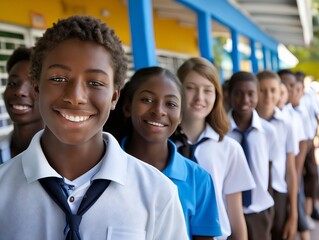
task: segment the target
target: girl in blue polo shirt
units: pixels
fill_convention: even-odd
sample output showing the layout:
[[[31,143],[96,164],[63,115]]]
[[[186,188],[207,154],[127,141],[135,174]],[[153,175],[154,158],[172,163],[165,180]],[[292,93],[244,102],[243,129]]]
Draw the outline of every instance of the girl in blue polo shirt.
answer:
[[[110,121],[106,127],[121,141],[123,149],[130,154],[155,167],[161,171],[177,185],[180,199],[190,239],[210,239],[221,234],[214,188],[211,176],[203,169],[198,165],[179,154],[173,142],[168,139],[175,130],[181,120],[182,100],[182,89],[181,84],[177,78],[167,70],[160,67],[151,67],[138,70],[124,88],[121,93],[121,98],[114,113],[112,113],[113,125]],[[153,179],[144,179],[151,184]],[[121,116],[124,112],[124,119]]]

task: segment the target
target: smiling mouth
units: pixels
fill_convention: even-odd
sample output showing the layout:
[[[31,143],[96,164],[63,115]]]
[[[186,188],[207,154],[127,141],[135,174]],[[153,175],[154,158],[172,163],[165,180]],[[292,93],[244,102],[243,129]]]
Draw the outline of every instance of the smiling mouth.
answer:
[[[81,122],[85,121],[91,117],[89,116],[77,116],[65,114],[61,113],[62,116],[69,121],[74,122]]]
[[[165,125],[161,123],[150,121],[144,121],[147,123],[154,126],[160,127],[164,127]]]
[[[12,105],[13,109],[20,110],[26,110],[31,108],[29,106],[21,105]]]

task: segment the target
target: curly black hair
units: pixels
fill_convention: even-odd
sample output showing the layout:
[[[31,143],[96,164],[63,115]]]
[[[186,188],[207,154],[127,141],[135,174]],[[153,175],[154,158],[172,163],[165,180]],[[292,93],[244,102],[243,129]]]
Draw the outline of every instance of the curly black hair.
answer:
[[[101,45],[110,53],[111,57],[112,67],[114,71],[114,85],[121,88],[123,85],[126,78],[127,68],[127,61],[120,39],[118,38],[113,30],[100,20],[89,16],[72,16],[68,18],[60,20],[56,23],[54,23],[52,27],[47,29],[43,36],[38,40],[33,50],[31,58],[31,78],[35,80],[39,81],[42,67],[43,60],[47,52],[53,49],[62,42],[69,39],[79,39],[83,41],[92,41]]]
[[[20,48],[15,49],[11,56],[9,58],[7,62],[6,67],[7,73],[9,73],[14,65],[19,62],[22,61],[30,61],[31,57],[31,56],[32,49],[30,48],[22,47],[18,47]]]

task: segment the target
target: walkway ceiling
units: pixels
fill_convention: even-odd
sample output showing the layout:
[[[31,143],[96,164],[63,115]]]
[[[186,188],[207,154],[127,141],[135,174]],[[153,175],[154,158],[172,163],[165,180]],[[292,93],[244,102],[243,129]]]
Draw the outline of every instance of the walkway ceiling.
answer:
[[[312,25],[310,5],[308,0],[229,0],[230,3],[264,31],[277,41],[285,45],[305,46],[310,43],[312,36]],[[176,19],[182,26],[197,27],[196,14],[173,0],[153,0],[153,7],[158,17],[173,19]],[[229,30],[220,24],[213,22],[213,36],[222,35],[229,36]]]

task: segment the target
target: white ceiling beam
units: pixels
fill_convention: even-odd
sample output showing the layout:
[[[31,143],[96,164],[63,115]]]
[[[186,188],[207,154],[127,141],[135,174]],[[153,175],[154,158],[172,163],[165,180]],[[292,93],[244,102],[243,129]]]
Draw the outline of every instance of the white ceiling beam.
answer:
[[[283,4],[263,3],[242,3],[241,6],[243,8],[250,12],[250,14],[268,13],[272,14],[289,15],[296,15],[300,14],[298,12],[297,6],[292,6]]]

